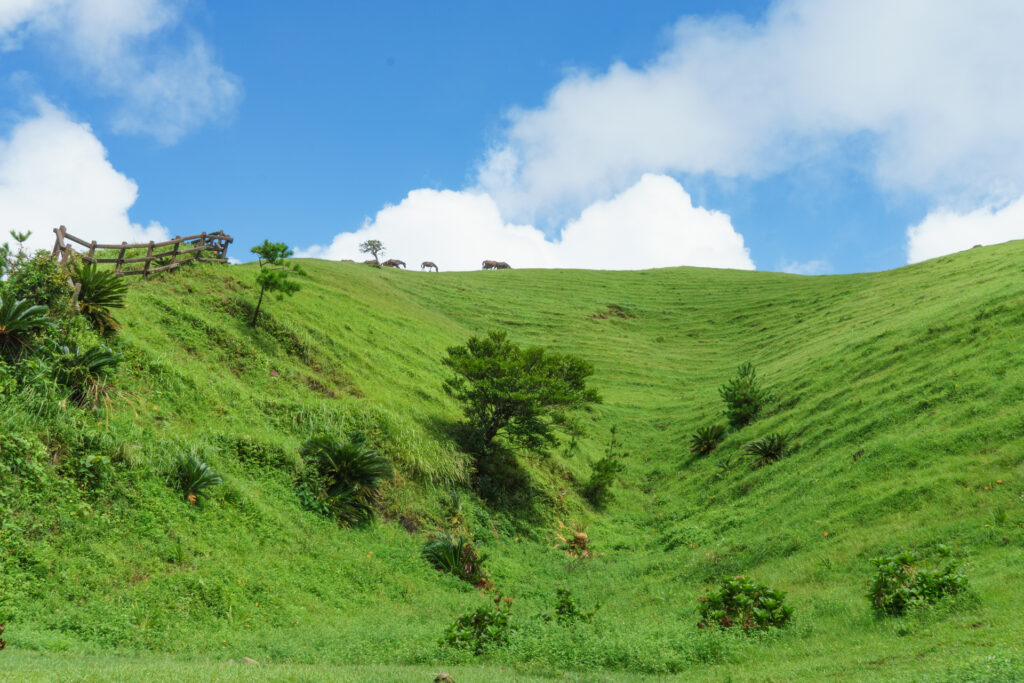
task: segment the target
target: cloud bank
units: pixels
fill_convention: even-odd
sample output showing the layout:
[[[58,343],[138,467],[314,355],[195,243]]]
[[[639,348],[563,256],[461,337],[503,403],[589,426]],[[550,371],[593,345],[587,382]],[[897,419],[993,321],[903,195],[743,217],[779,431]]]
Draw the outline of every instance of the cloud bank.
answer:
[[[16,125],[7,139],[0,139],[0,225],[5,226],[0,241],[10,241],[6,230],[33,231],[26,247],[32,249],[50,249],[54,241],[53,229],[63,223],[73,235],[101,242],[167,240],[167,231],[156,222],[144,227],[130,221],[128,211],[137,198],[138,191],[136,183],[116,171],[107,158],[107,152],[88,125],[72,121],[66,114],[44,100],[38,100],[38,114]]]
[[[932,212],[920,224],[908,228],[908,262],[913,263],[969,248],[976,245],[988,245],[1024,238],[1024,198],[1020,198],[1000,208],[985,207],[966,213],[960,213],[945,209]]]
[[[483,259],[503,260],[515,267],[573,267],[607,269],[633,269],[685,265],[746,269],[754,267],[742,237],[733,228],[727,215],[693,206],[690,197],[674,178],[646,173],[635,184],[611,198],[593,203],[565,226],[559,241],[551,241],[533,225],[506,222],[495,200],[485,192],[420,189],[410,192],[400,204],[383,208],[356,232],[338,234],[330,245],[299,250],[298,256],[334,259],[360,259],[358,244],[369,239],[377,239],[392,250],[386,255],[405,260],[411,268],[426,260],[435,261],[444,270],[478,270]]]
[[[46,44],[49,52],[67,60],[74,69],[120,100],[112,123],[119,132],[148,134],[165,144],[172,144],[192,129],[231,114],[241,97],[240,80],[221,66],[202,37],[186,29],[179,45],[169,41],[181,27],[181,2],[177,0],[8,0],[0,4],[0,52],[21,49],[34,41]]]

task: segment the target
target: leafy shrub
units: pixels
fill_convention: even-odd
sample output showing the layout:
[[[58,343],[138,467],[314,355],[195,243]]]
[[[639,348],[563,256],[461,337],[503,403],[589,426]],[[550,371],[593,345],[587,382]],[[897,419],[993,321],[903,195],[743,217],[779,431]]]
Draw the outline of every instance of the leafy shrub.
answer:
[[[507,646],[515,629],[510,620],[509,609],[512,599],[498,596],[493,599],[494,606],[482,606],[474,611],[460,617],[448,628],[441,640],[441,644],[469,651],[476,656],[491,650]]]
[[[696,430],[691,439],[691,443],[690,452],[702,456],[706,456],[713,452],[725,437],[727,431],[725,425],[715,424],[701,427]]]
[[[71,298],[74,291],[69,282],[67,270],[51,258],[48,252],[40,251],[31,257],[20,259],[11,270],[10,276],[6,284],[6,291],[10,297],[29,300],[46,307],[53,313],[70,313]]]
[[[777,461],[784,457],[790,452],[789,438],[787,434],[773,433],[743,446],[743,451],[756,457],[755,466],[764,466]]]
[[[109,270],[101,270],[94,264],[88,264],[76,260],[72,266],[71,273],[74,283],[80,286],[78,296],[78,304],[80,312],[87,317],[102,335],[118,330],[119,325],[112,315],[111,309],[124,307],[128,285],[124,278],[119,277]]]
[[[756,372],[751,363],[747,362],[740,366],[737,371],[737,376],[730,380],[718,390],[726,405],[725,414],[730,425],[734,428],[740,428],[752,422],[759,414],[770,399],[770,392],[761,386],[756,376]]]
[[[73,350],[66,346],[55,346],[55,379],[61,384],[71,390],[71,399],[80,405],[95,405],[102,399],[105,389],[103,378],[105,374],[117,366],[123,357],[105,346],[101,345],[84,351],[76,345]]]
[[[957,563],[951,560],[944,568],[932,570],[924,569],[919,566],[920,558],[915,552],[905,551],[893,555],[875,558],[871,561],[877,567],[877,572],[871,584],[869,595],[873,608],[879,616],[901,616],[912,606],[936,603],[944,597],[965,593],[968,589],[968,581]]]
[[[185,499],[191,504],[196,504],[199,497],[206,497],[210,488],[222,482],[222,478],[194,454],[180,455],[176,462],[176,477],[177,483]]]
[[[581,610],[577,605],[570,591],[564,588],[556,588],[556,600],[554,616],[546,614],[542,617],[547,621],[556,621],[559,625],[566,626],[572,626],[579,622],[587,622],[591,620],[596,612],[600,605],[591,610],[587,611]]]
[[[42,328],[51,327],[54,323],[53,319],[48,316],[48,311],[45,306],[35,305],[24,299],[19,300],[9,296],[2,296],[0,300],[0,355],[10,358],[19,358],[25,349],[30,347],[33,333]]]
[[[620,453],[620,445],[617,439],[615,426],[612,426],[609,443],[605,450],[605,455],[594,464],[590,479],[580,493],[596,508],[601,509],[605,508],[615,498],[610,488],[618,474],[623,471],[625,466],[621,460],[628,454]]]
[[[461,536],[456,537],[446,534],[427,542],[421,552],[421,556],[433,565],[438,570],[450,573],[459,578],[473,585],[486,584],[488,576],[483,567],[487,555],[478,554],[472,543],[466,540]]]
[[[601,401],[596,390],[586,387],[586,380],[594,371],[589,363],[574,356],[549,353],[540,347],[522,348],[508,339],[506,333],[491,331],[485,338],[471,337],[465,345],[450,347],[441,362],[455,373],[444,382],[444,391],[462,403],[470,434],[468,446],[478,454],[486,452],[499,432],[513,445],[542,452],[557,443],[555,430],[578,433],[579,427],[570,417],[570,411],[586,408]]]
[[[752,629],[767,630],[772,627],[781,628],[787,624],[792,614],[792,607],[783,605],[785,593],[754,582],[744,575],[724,579],[720,591],[698,599],[701,619],[698,623],[699,628],[740,626],[745,632]]]
[[[353,526],[369,521],[374,515],[372,504],[377,495],[377,489],[383,481],[393,477],[393,468],[388,461],[366,446],[364,437],[357,436],[345,441],[339,441],[331,437],[321,436],[309,440],[303,447],[303,456],[312,471],[303,484],[308,498],[307,506],[317,509],[336,518],[340,523]]]

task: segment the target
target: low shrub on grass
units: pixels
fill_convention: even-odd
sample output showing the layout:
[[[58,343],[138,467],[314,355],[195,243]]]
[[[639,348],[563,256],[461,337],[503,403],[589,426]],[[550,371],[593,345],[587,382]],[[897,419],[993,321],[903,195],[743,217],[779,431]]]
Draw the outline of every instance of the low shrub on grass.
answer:
[[[697,626],[701,628],[739,626],[743,631],[783,628],[789,621],[793,611],[792,607],[784,605],[784,593],[754,582],[744,575],[723,579],[720,590],[698,598],[701,618]]]
[[[773,433],[745,445],[742,449],[749,454],[755,456],[754,466],[758,467],[768,465],[777,461],[788,455],[791,449],[788,434]]]
[[[587,484],[583,487],[581,494],[597,509],[604,509],[614,498],[611,488],[618,474],[622,472],[625,466],[622,460],[627,454],[621,452],[620,445],[616,435],[616,427],[612,426],[609,443],[605,450],[605,455],[594,464],[591,476]]]
[[[364,437],[356,436],[343,441],[327,436],[321,436],[308,440],[302,449],[307,471],[299,483],[299,495],[305,506],[336,518],[341,525],[354,526],[370,521],[374,515],[373,503],[376,499],[380,483],[393,477],[393,469],[389,461],[367,446]]]
[[[510,620],[509,610],[512,600],[499,595],[493,599],[493,606],[482,606],[475,610],[458,618],[453,624],[449,626],[441,640],[441,644],[468,651],[477,656],[489,651],[507,646],[515,629]]]
[[[557,587],[554,614],[546,614],[542,615],[545,621],[555,621],[562,626],[571,626],[581,622],[590,622],[600,605],[595,606],[593,610],[581,610],[576,603],[569,589]]]
[[[83,351],[78,345],[73,348],[55,345],[54,350],[55,369],[54,373],[57,382],[71,390],[71,399],[80,406],[91,405],[95,406],[102,400],[106,393],[105,375],[116,367],[122,359],[121,355],[102,345]]]
[[[874,610],[878,616],[901,616],[912,606],[933,604],[945,597],[965,593],[968,589],[967,578],[956,561],[950,560],[943,568],[931,570],[920,567],[920,557],[912,551],[904,551],[893,555],[874,558],[872,562],[877,569],[869,590],[869,596]]]
[[[48,316],[48,309],[44,306],[36,305],[27,300],[15,298],[8,294],[0,293],[0,355],[10,359],[17,359],[27,350],[31,350],[38,345],[34,336],[39,330],[53,326],[54,320]]]
[[[482,568],[487,556],[478,553],[472,543],[468,541],[461,536],[455,537],[446,534],[425,543],[420,555],[437,569],[451,574],[473,585],[486,584],[488,575]]]
[[[761,412],[771,397],[770,391],[762,387],[756,375],[756,371],[751,363],[747,362],[738,368],[736,377],[730,380],[718,390],[726,406],[725,414],[730,425],[734,428],[740,428],[752,422]]]
[[[176,462],[175,476],[176,482],[185,499],[191,504],[196,504],[199,498],[207,496],[210,488],[222,482],[221,476],[215,472],[204,462],[194,454],[180,455]]]
[[[727,431],[725,426],[720,424],[715,424],[701,427],[692,434],[690,452],[702,456],[708,455],[714,451],[725,437]]]

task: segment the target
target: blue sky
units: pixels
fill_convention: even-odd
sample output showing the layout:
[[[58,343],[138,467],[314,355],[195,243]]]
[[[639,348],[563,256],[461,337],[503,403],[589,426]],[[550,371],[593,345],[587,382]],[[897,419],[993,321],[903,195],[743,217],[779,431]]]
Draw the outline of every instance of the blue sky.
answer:
[[[358,3],[179,0],[25,0],[0,9],[0,218],[7,228],[34,229],[40,247],[60,222],[84,237],[118,241],[223,229],[236,237],[234,256],[245,259],[249,247],[265,239],[286,241],[304,255],[355,259],[361,239],[380,237],[394,257],[464,269],[492,257],[520,265],[630,268],[685,264],[823,273],[880,270],[982,243],[1024,237],[1024,139],[1019,120],[1024,62],[1015,45],[1024,17],[1016,3],[842,2],[433,2]]]

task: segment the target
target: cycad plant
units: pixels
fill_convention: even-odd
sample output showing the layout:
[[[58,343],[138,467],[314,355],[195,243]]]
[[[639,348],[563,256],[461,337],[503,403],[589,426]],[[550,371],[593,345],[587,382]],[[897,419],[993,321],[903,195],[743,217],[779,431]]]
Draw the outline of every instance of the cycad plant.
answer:
[[[176,463],[176,479],[184,498],[191,504],[196,504],[199,497],[207,497],[208,489],[222,482],[222,477],[211,469],[206,463],[201,460],[193,453],[179,456]]]
[[[787,434],[772,433],[753,442],[746,444],[743,448],[745,452],[756,457],[755,466],[759,467],[773,463],[786,456],[790,452],[789,438]]]
[[[0,297],[0,354],[8,358],[18,358],[30,344],[33,332],[39,329],[53,326],[54,320],[48,316],[48,309],[44,306],[34,305],[26,300],[18,300],[9,296],[5,298]]]
[[[691,443],[690,452],[703,456],[708,455],[714,451],[724,438],[726,433],[726,426],[719,424],[714,424],[701,427],[696,430],[691,439]]]
[[[112,315],[111,309],[124,307],[128,287],[126,281],[109,270],[99,270],[95,264],[88,264],[81,261],[75,261],[72,266],[72,280],[79,286],[78,303],[80,312],[88,317],[96,329],[103,335],[117,330],[119,325]]]
[[[373,514],[372,503],[382,482],[393,477],[393,468],[388,461],[366,445],[363,437],[355,437],[342,442],[325,435],[308,440],[303,449],[304,458],[317,469],[324,486],[323,494],[327,499],[329,507],[340,523],[352,526],[371,520]]]
[[[71,390],[71,399],[80,405],[96,405],[104,395],[105,385],[102,377],[122,360],[122,355],[104,346],[100,345],[84,351],[77,345],[72,349],[66,346],[55,346],[57,364],[55,371],[55,378],[58,382]]]
[[[478,553],[472,543],[460,536],[453,537],[447,533],[427,542],[420,555],[437,569],[449,573],[469,583],[476,585],[487,579],[487,573],[482,569],[486,556]]]

